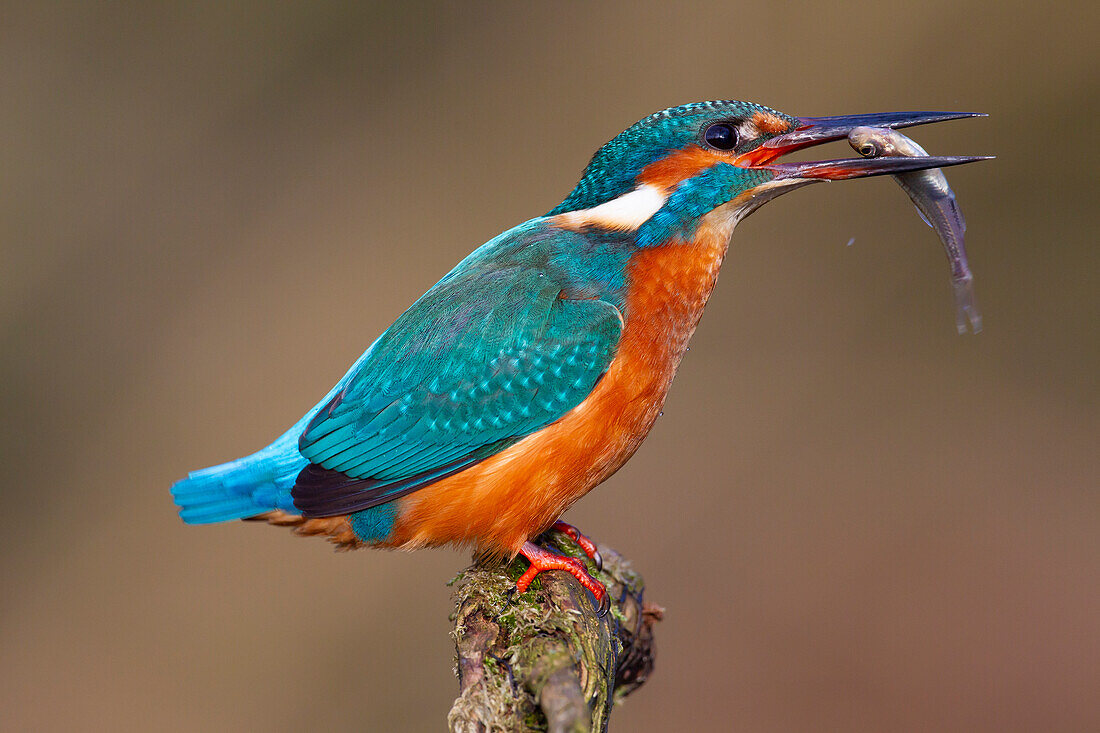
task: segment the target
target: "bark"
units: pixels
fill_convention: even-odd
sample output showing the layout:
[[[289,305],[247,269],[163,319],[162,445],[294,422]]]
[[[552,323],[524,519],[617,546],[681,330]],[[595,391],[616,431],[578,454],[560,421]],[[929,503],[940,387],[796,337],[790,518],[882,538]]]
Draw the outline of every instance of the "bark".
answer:
[[[457,733],[494,733],[498,731],[546,731],[562,733],[605,731],[613,706],[644,683],[654,666],[653,626],[664,614],[660,607],[643,601],[644,581],[616,551],[600,545],[605,570],[597,574],[589,561],[589,572],[606,585],[612,600],[610,611],[601,619],[597,616],[593,597],[569,574],[558,570],[540,574],[526,594],[509,596],[509,592],[528,565],[522,556],[510,563],[475,563],[456,578],[454,626],[460,694],[448,715],[449,728]],[[568,537],[551,531],[539,543],[560,553],[588,560]]]

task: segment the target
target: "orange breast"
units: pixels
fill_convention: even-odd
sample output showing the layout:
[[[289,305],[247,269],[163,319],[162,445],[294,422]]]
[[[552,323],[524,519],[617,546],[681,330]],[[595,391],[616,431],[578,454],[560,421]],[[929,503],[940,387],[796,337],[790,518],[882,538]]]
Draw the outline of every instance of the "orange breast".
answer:
[[[705,219],[694,242],[673,244],[641,250],[630,262],[624,331],[618,354],[604,377],[585,401],[554,423],[474,467],[433,484],[401,499],[394,531],[385,546],[409,549],[444,544],[470,545],[487,554],[513,556],[525,541],[549,527],[571,504],[614,473],[631,457],[651,428],[660,411],[678,365],[714,285],[729,239],[729,227],[707,225]]]

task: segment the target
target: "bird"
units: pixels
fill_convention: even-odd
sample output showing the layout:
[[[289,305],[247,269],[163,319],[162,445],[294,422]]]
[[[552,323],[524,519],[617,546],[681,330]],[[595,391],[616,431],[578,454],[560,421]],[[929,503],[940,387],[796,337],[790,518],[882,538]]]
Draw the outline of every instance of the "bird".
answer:
[[[799,118],[750,101],[720,100],[682,104],[642,118],[598,149],[569,195],[547,212],[506,231],[474,250],[396,319],[313,408],[270,445],[246,457],[191,473],[170,489],[185,524],[203,524],[245,519],[290,527],[299,534],[324,536],[340,549],[371,547],[408,550],[444,546],[471,548],[480,557],[504,559],[523,555],[530,564],[512,591],[525,593],[539,572],[562,569],[577,578],[606,613],[608,592],[580,560],[554,553],[537,542],[552,527],[569,534],[599,570],[601,558],[594,542],[560,517],[577,500],[610,477],[635,453],[655,422],[715,283],[737,222],[776,196],[812,183],[901,173],[973,162],[977,156],[887,157],[783,163],[776,159],[795,150],[843,138],[856,126],[900,128],[979,115],[953,112],[903,112]]]

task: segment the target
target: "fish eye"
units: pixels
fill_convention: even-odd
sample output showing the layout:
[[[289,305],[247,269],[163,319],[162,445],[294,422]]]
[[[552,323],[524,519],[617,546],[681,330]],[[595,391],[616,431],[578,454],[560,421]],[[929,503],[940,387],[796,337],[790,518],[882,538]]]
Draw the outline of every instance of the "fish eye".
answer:
[[[738,137],[737,130],[731,125],[724,123],[715,123],[706,128],[703,135],[704,140],[708,145],[717,150],[726,151],[732,150],[738,144]]]
[[[858,152],[863,156],[868,157],[872,157],[875,153],[875,149],[873,145],[869,143],[865,143],[861,145]]]

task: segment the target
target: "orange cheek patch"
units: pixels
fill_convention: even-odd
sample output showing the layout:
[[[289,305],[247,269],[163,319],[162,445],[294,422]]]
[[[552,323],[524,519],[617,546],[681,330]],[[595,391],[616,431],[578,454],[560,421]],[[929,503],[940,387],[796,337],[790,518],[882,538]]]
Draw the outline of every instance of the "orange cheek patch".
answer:
[[[765,133],[774,134],[787,131],[789,127],[789,123],[782,119],[772,114],[758,110],[751,119],[752,124],[760,131]]]
[[[720,163],[732,162],[731,156],[714,151],[709,151],[697,146],[692,146],[669,155],[646,166],[639,175],[638,180],[642,183],[651,185],[666,191],[674,187],[684,180],[692,177],[704,170]]]

